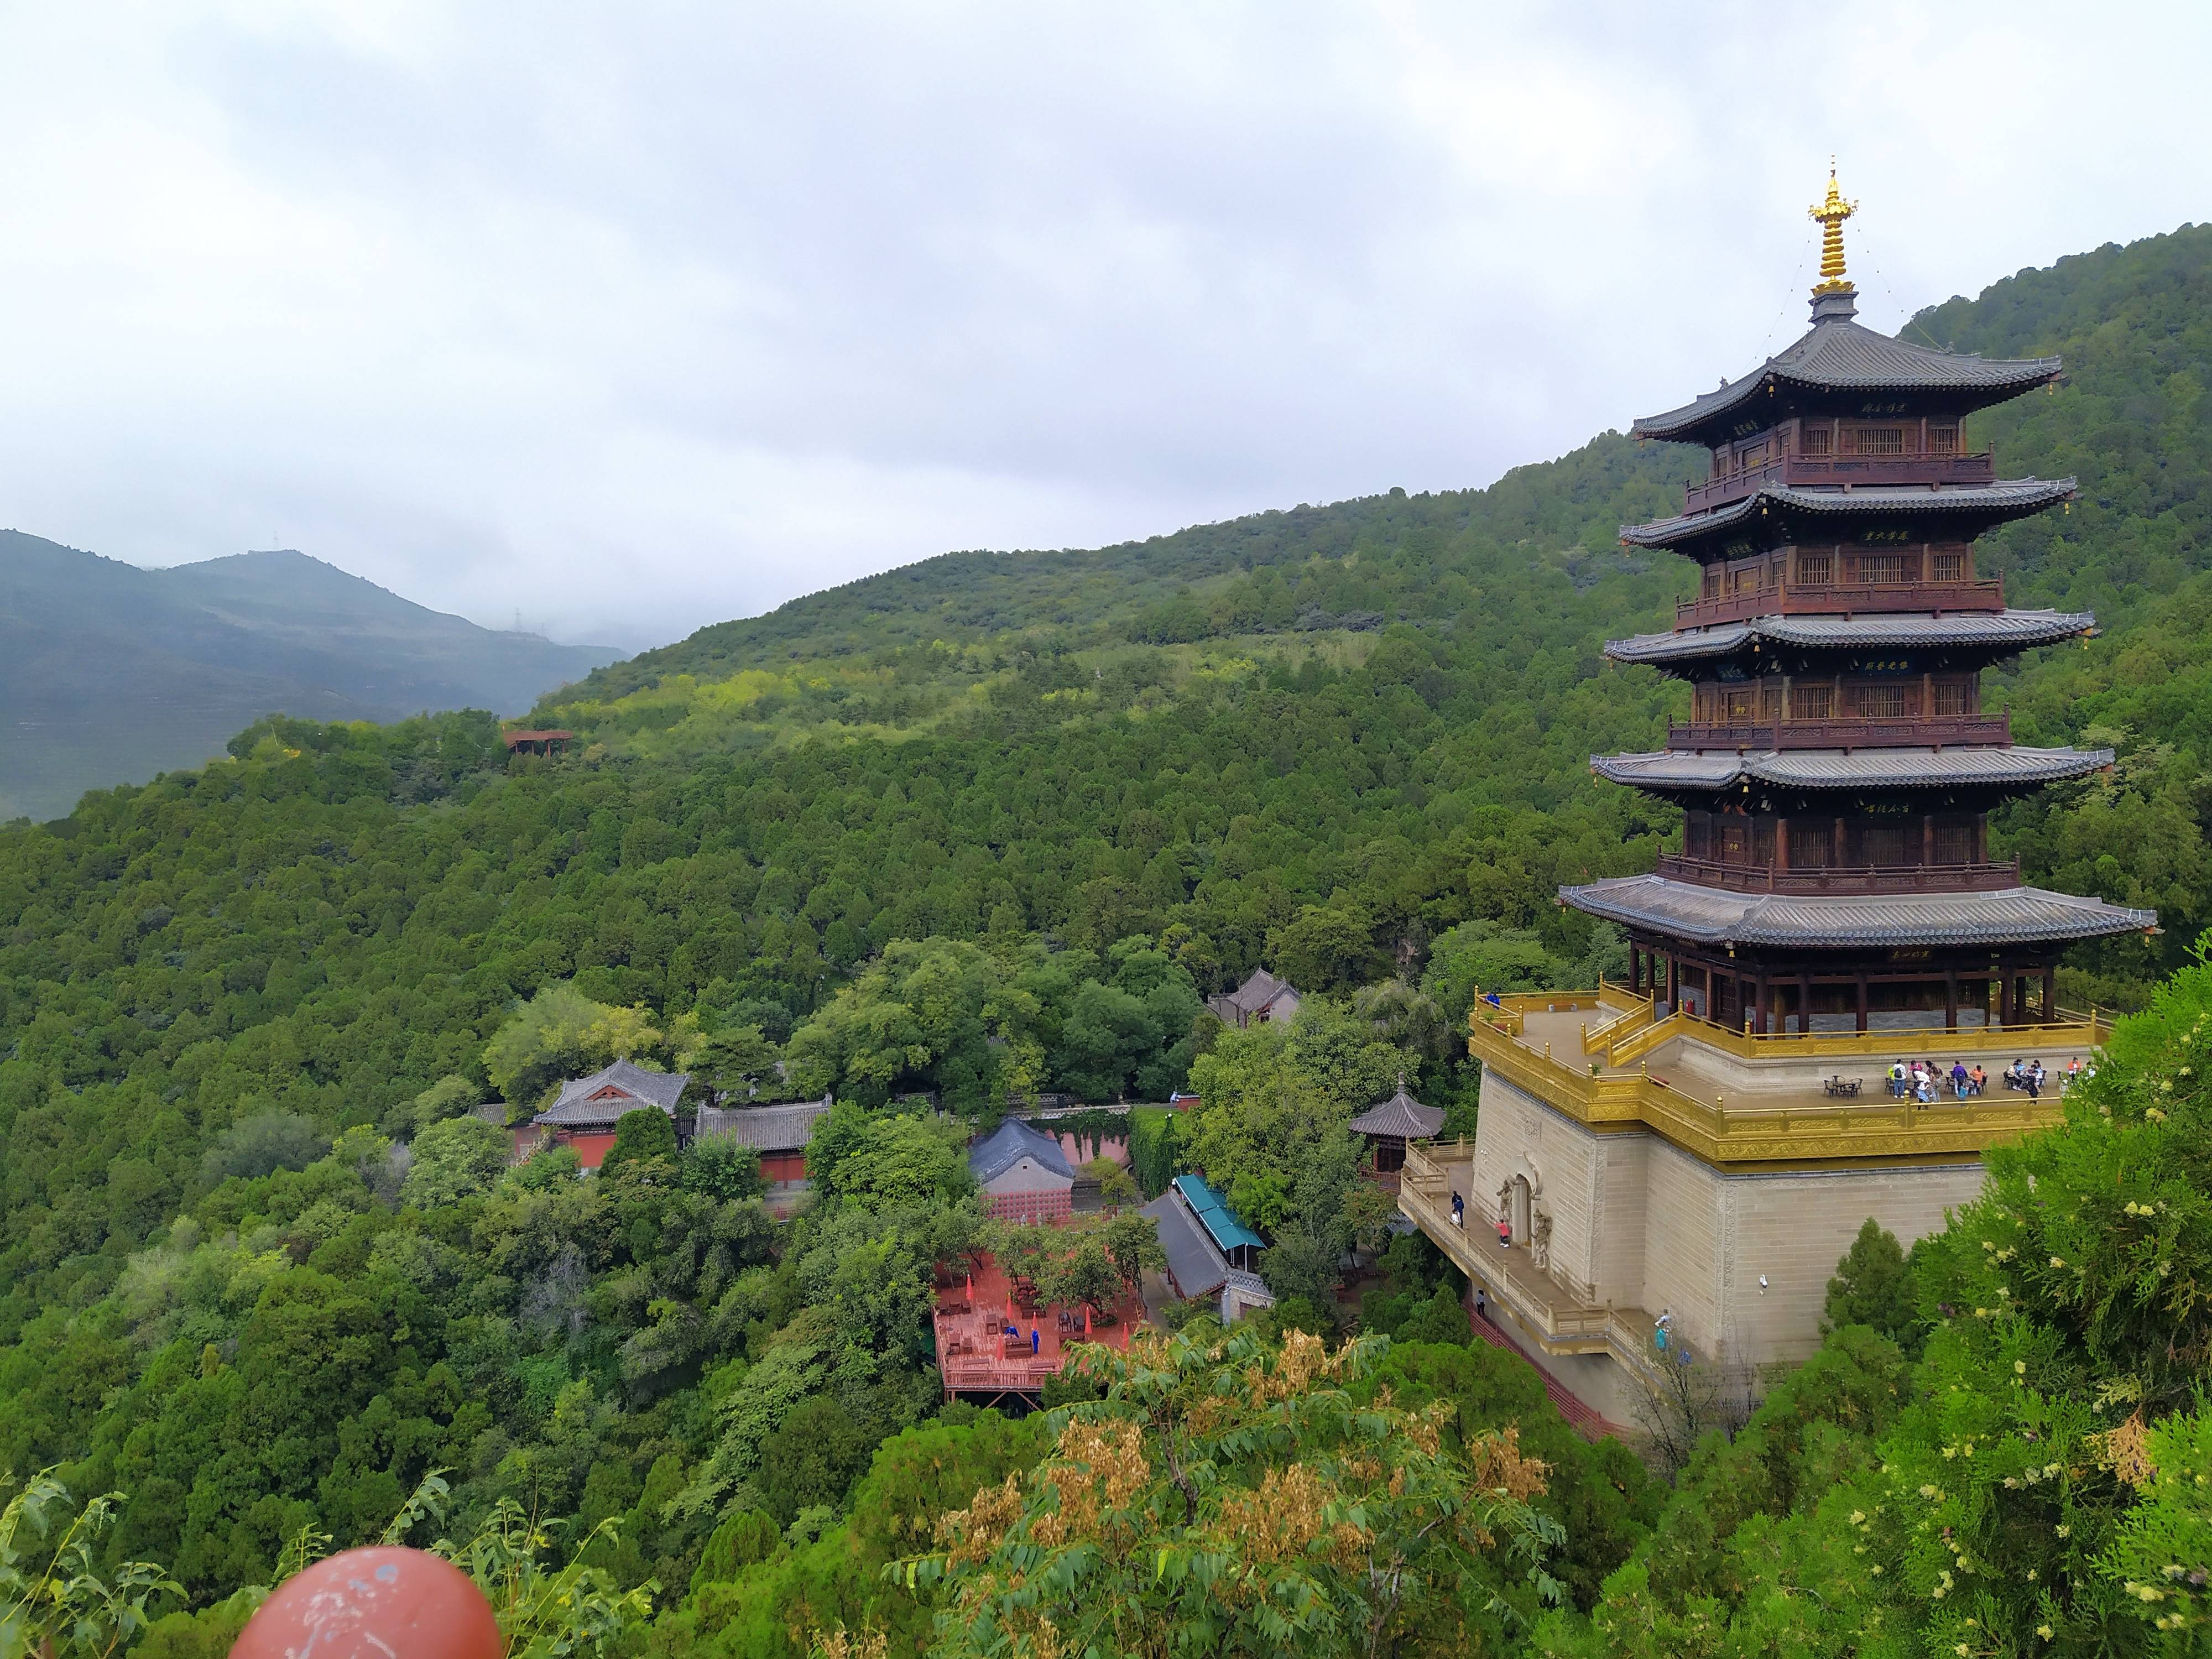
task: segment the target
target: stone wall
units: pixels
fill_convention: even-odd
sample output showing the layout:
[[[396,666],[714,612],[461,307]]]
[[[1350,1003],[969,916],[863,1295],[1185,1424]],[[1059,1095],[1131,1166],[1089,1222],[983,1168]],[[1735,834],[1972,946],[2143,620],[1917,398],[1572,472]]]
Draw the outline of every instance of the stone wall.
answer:
[[[1483,1079],[1476,1146],[1468,1175],[1469,1232],[1495,1226],[1499,1188],[1517,1176],[1530,1181],[1535,1211],[1551,1216],[1551,1277],[1563,1300],[1672,1315],[1672,1329],[1698,1357],[1748,1364],[1802,1358],[1816,1346],[1827,1280],[1869,1215],[1906,1243],[1943,1225],[1945,1210],[1974,1197],[1983,1182],[1978,1160],[1930,1165],[1845,1166],[1759,1173],[1724,1172],[1646,1130],[1599,1135],[1492,1073]]]

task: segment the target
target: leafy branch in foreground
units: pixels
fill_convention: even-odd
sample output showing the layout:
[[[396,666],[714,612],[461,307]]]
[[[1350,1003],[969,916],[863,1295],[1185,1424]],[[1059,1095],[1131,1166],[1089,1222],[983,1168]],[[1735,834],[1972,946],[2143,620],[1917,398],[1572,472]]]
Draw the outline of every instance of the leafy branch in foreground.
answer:
[[[147,1602],[160,1595],[182,1595],[181,1588],[158,1565],[125,1562],[105,1580],[94,1570],[94,1546],[118,1517],[121,1493],[104,1494],[76,1507],[64,1485],[44,1471],[12,1496],[0,1514],[0,1659],[18,1659],[34,1655],[57,1659],[111,1656],[124,1650],[148,1625]]]
[[[1028,1475],[978,1492],[969,1506],[939,1521],[941,1553],[890,1565],[909,1584],[946,1583],[952,1598],[938,1620],[940,1656],[1213,1653],[1340,1655],[1462,1650],[1472,1617],[1510,1617],[1505,1567],[1516,1563],[1540,1601],[1559,1599],[1541,1557],[1560,1530],[1528,1502],[1543,1491],[1544,1464],[1520,1454],[1513,1430],[1452,1443],[1449,1405],[1408,1412],[1383,1395],[1361,1407],[1348,1390],[1387,1351],[1388,1339],[1359,1339],[1332,1351],[1318,1338],[1293,1330],[1277,1349],[1249,1329],[1225,1335],[1208,1321],[1171,1338],[1140,1334],[1128,1352],[1090,1348],[1085,1359],[1108,1394],[1053,1413],[1057,1450]]]

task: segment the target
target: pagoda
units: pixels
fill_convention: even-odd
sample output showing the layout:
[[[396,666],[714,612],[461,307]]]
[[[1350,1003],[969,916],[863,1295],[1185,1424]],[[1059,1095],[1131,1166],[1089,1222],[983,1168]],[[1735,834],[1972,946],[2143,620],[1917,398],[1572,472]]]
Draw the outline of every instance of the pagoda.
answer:
[[[1701,567],[1698,594],[1678,604],[1673,630],[1609,642],[1606,654],[1690,683],[1690,720],[1670,724],[1663,750],[1594,757],[1597,774],[1675,803],[1686,814],[1682,851],[1662,856],[1653,874],[1561,889],[1562,901],[1628,931],[1635,991],[1670,1012],[1762,1035],[1942,1025],[1948,1030],[2052,1024],[2058,953],[2075,941],[2154,927],[2155,915],[2021,884],[2017,862],[1990,858],[1986,816],[2005,800],[2110,766],[2112,751],[2014,745],[2008,716],[1983,710],[1979,672],[2025,650],[2090,634],[2091,614],[2008,609],[2000,580],[1977,574],[1974,543],[1989,528],[2070,502],[2074,479],[1999,478],[1991,453],[1965,448],[1961,418],[2059,380],[2057,357],[2001,361],[1920,347],[1858,325],[1842,228],[1853,211],[1831,175],[1826,201],[1811,210],[1824,233],[1808,332],[1755,369],[1679,409],[1635,422],[1634,436],[1703,446],[1710,476],[1689,487],[1680,514],[1621,530],[1626,545],[1679,552]]]

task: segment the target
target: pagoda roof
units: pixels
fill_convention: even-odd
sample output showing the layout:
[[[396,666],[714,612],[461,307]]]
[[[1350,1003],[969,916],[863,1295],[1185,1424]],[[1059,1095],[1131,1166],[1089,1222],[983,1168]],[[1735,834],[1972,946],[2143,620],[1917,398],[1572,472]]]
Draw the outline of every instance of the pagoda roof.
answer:
[[[1787,789],[1837,791],[1891,787],[2032,787],[2087,775],[2112,763],[2113,750],[2004,747],[1870,747],[1863,749],[1765,750],[1747,752],[1667,750],[1592,757],[1592,769],[1609,781],[1662,792],[1711,792],[1752,781]]]
[[[2023,478],[1978,485],[1808,486],[1766,482],[1743,497],[1721,507],[1620,528],[1620,538],[1627,544],[1652,549],[1674,547],[1743,524],[1774,506],[1808,514],[1895,517],[1966,514],[1996,523],[2028,515],[2069,499],[2076,492],[2075,478],[2051,479]]]
[[[2094,613],[2008,610],[1986,612],[1778,615],[1692,630],[1652,633],[1606,642],[1605,654],[1623,663],[1659,665],[1731,657],[1758,642],[1806,650],[1937,647],[1984,647],[2000,653],[2053,643],[2088,633],[2095,627]]]
[[[1946,394],[1945,402],[1964,412],[2000,402],[2057,378],[2063,368],[2057,356],[2014,360],[1994,359],[1916,346],[1851,321],[1847,307],[1830,307],[1805,335],[1744,376],[1674,410],[1636,420],[1631,436],[1702,443],[1739,423],[1744,408],[1772,386],[1819,392],[1892,391]]]
[[[2156,926],[2156,913],[2031,887],[1964,893],[1881,896],[1790,896],[1730,891],[1647,874],[1559,889],[1561,900],[1586,913],[1619,923],[1700,943],[1735,945],[1871,947],[2073,941],[2147,929]]]
[[[1408,1093],[1402,1075],[1393,1096],[1352,1120],[1348,1127],[1353,1133],[1414,1139],[1428,1139],[1436,1136],[1445,1121],[1446,1110],[1421,1103]]]

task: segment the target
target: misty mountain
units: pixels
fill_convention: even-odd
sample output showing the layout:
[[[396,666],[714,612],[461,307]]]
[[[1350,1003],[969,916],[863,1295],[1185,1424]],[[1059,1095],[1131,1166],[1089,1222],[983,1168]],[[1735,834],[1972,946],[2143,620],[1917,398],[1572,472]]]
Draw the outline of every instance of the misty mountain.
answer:
[[[18,532],[0,532],[0,818],[64,814],[85,790],[146,780],[163,769],[203,763],[243,726],[272,711],[330,720],[390,720],[417,711],[473,707],[509,714],[528,708],[540,694],[623,654],[613,647],[556,645],[536,635],[493,630],[430,610],[298,551],[261,551],[151,571]]]

